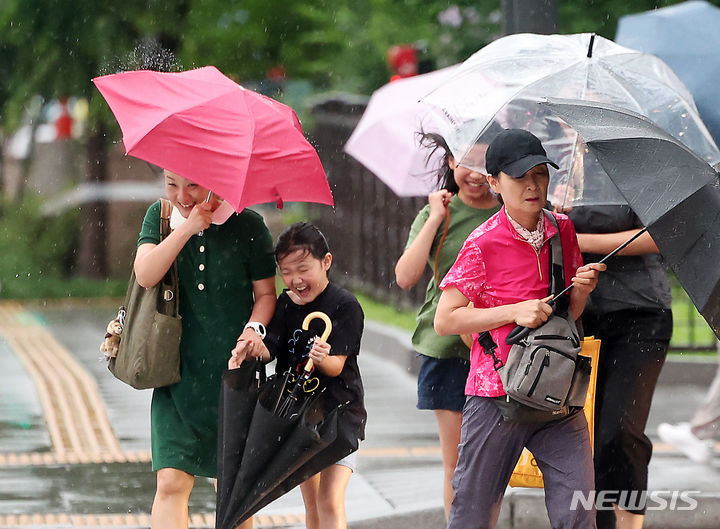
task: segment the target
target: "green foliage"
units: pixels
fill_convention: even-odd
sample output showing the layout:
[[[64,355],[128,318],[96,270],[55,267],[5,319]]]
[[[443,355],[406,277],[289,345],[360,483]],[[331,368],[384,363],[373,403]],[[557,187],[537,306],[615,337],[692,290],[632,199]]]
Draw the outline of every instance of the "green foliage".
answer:
[[[39,200],[33,196],[28,196],[22,202],[14,203],[7,201],[0,203],[0,253],[3,257],[0,261],[0,296],[5,297],[25,297],[36,292],[39,298],[42,294],[44,282],[64,279],[68,272],[68,263],[74,247],[78,229],[77,214],[71,213],[52,219],[43,218],[39,212]]]
[[[406,44],[415,44],[424,51],[423,58],[430,60],[434,67],[443,67],[460,62],[498,36],[500,32],[500,0],[461,0],[453,2],[420,0],[408,0],[401,2],[390,0],[359,0],[335,3],[333,20],[337,27],[345,36],[345,43],[337,56],[331,59],[332,87],[341,90],[368,93],[389,81],[390,71],[386,61],[388,49],[393,45]],[[440,15],[449,9],[453,10],[457,26],[441,22]]]
[[[4,0],[0,5],[0,72],[10,74],[3,78],[6,88],[0,92],[0,105],[4,110],[4,126],[11,129],[19,124],[25,102],[34,95],[40,95],[47,99],[70,96],[99,97],[91,82],[93,77],[114,71],[122,58],[128,56],[143,36],[155,36],[162,42],[178,43],[178,36],[172,32],[182,30],[181,21],[185,7],[183,1],[127,0],[121,3],[104,0],[75,0],[68,2],[57,0]]]
[[[601,0],[586,2],[580,2],[569,0],[560,1],[556,0],[560,22],[560,32],[565,33],[593,32],[609,39],[614,39],[619,18],[626,15],[665,7],[682,2],[682,0]],[[711,4],[720,5],[720,0],[710,0]]]
[[[342,37],[327,20],[328,16],[321,2],[306,3],[281,0],[247,0],[241,4],[206,0],[193,0],[188,11],[180,56],[184,62],[196,67],[213,64],[240,82],[263,79],[272,67],[283,66],[291,78],[310,78],[319,83],[324,83],[327,77],[326,58],[335,54],[342,44]]]

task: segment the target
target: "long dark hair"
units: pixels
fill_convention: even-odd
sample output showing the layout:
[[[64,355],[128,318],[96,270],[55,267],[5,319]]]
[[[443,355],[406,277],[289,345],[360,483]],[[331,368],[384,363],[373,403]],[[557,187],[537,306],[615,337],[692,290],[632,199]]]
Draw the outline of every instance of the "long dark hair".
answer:
[[[458,193],[459,188],[454,179],[454,174],[449,165],[449,159],[453,156],[445,139],[439,134],[422,130],[417,133],[419,140],[420,146],[429,149],[425,159],[426,166],[438,150],[442,151],[441,163],[438,168],[435,176],[438,189],[444,189],[454,194]]]
[[[275,248],[275,257],[277,262],[291,253],[300,250],[305,251],[317,259],[323,259],[329,251],[329,246],[325,237],[322,233],[315,225],[305,222],[297,222],[287,227],[278,237]]]
[[[437,188],[447,190],[454,194],[459,193],[459,188],[454,179],[454,173],[449,164],[449,160],[453,155],[445,138],[439,134],[421,129],[417,134],[420,146],[429,150],[424,160],[427,166],[439,150],[443,153],[438,167],[431,169],[430,174],[435,173]],[[459,126],[458,137],[469,136],[466,140],[479,144],[489,144],[496,135],[504,130],[496,121],[492,121],[483,129],[481,134],[477,135],[477,131],[481,125],[477,120],[469,120]],[[459,159],[454,161],[458,163]]]

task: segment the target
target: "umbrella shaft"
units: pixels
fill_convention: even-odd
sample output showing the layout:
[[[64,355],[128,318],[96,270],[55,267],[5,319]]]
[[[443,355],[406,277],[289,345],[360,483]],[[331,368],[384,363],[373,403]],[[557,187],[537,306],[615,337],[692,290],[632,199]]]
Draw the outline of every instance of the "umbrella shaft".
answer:
[[[613,256],[623,249],[639,237],[646,232],[648,228],[644,227],[643,229],[639,231],[634,235],[626,241],[619,246],[614,250],[603,258],[599,263],[603,263],[611,257]]]
[[[615,249],[610,253],[604,257],[598,262],[599,264],[603,263],[623,249],[647,231],[648,227],[644,227],[630,238]],[[555,298],[556,299],[569,291],[574,285],[571,284],[554,297],[548,304],[554,305]]]

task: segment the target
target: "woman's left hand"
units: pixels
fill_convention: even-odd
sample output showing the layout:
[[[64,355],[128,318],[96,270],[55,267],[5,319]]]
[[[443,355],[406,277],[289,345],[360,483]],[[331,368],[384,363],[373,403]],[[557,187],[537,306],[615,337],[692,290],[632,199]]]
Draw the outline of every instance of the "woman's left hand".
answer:
[[[605,263],[590,263],[578,268],[575,275],[572,279],[574,289],[584,295],[589,295],[594,290],[597,285],[599,277],[599,273],[608,269]]]
[[[314,341],[313,345],[309,353],[310,360],[311,358],[315,364],[320,364],[330,355],[331,347],[328,343],[322,340],[317,336]]]

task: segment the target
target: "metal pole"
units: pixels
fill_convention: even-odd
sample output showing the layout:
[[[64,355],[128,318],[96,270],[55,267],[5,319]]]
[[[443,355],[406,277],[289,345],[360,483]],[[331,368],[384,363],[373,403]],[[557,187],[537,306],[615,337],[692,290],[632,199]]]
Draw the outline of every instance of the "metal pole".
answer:
[[[558,32],[558,18],[554,0],[502,0],[503,22],[503,34],[506,35],[518,33],[525,33],[552,34]]]

